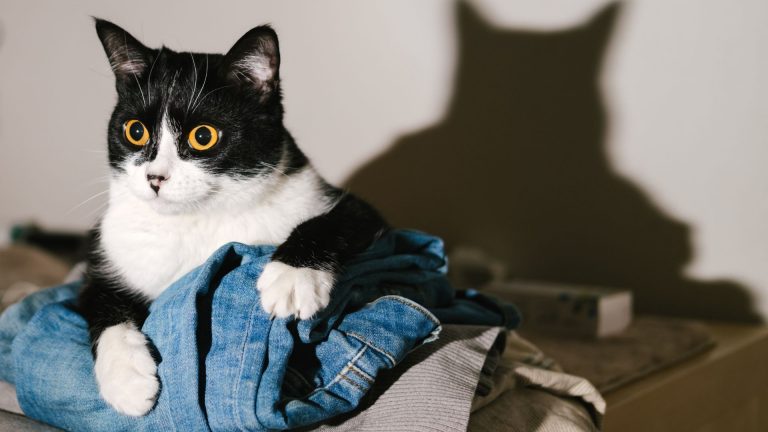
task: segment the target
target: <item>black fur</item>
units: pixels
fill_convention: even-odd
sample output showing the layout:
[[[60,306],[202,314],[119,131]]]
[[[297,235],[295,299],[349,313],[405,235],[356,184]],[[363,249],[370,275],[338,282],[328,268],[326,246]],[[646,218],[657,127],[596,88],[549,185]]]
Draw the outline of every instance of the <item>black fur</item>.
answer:
[[[306,267],[338,272],[346,261],[369,246],[371,242],[381,234],[385,227],[384,221],[375,209],[365,202],[350,194],[339,195],[340,191],[334,188],[329,190],[329,194],[338,195],[338,204],[326,214],[307,220],[295,228],[287,240],[275,252],[272,258],[295,267]]]
[[[177,146],[181,159],[198,158],[211,173],[239,178],[248,178],[268,173],[282,160],[288,160],[284,175],[294,175],[309,164],[284,126],[279,75],[279,50],[276,33],[268,26],[256,27],[241,38],[227,54],[178,53],[167,48],[149,49],[115,24],[96,19],[96,29],[115,72],[118,101],[110,120],[107,133],[110,167],[117,171],[129,156],[140,154],[140,161],[153,160],[157,154],[160,122],[165,112],[184,137],[193,126],[203,123],[214,125],[223,131],[220,143],[209,151],[199,152],[180,142]],[[338,203],[328,213],[300,224],[277,250],[274,259],[293,266],[339,271],[350,257],[364,250],[387,227],[380,215],[365,202],[326,184],[326,194]],[[106,327],[131,321],[139,328],[147,317],[150,300],[133,292],[110,268],[108,260],[99,245],[97,227],[90,253],[85,287],[79,302],[80,310],[88,321],[94,353],[99,336]],[[150,131],[150,141],[143,147],[133,145],[124,138],[122,126],[128,119],[139,119]],[[238,61],[255,53],[268,58],[272,79],[262,80],[243,69]]]
[[[98,246],[98,226],[90,235],[90,249],[87,258],[88,266],[85,279],[85,286],[79,297],[79,310],[88,323],[93,356],[96,356],[96,343],[102,331],[109,327],[126,322],[134,323],[138,329],[142,326],[148,314],[149,299],[139,293],[128,290],[106,267],[109,263]]]

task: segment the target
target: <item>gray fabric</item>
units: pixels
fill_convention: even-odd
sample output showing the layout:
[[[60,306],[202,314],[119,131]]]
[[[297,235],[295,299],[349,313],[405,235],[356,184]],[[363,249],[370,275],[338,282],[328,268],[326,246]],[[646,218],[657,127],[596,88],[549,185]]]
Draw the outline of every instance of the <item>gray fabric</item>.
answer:
[[[15,388],[12,384],[4,381],[0,381],[0,410],[8,411],[13,413],[22,414],[22,412],[17,400]]]
[[[480,374],[489,350],[499,336],[503,334],[503,329],[471,326],[454,326],[446,325],[443,330],[438,341],[427,345],[410,354],[403,363],[389,373],[381,375],[372,389],[362,410],[352,415],[321,426],[318,430],[331,431],[380,431],[439,432],[466,431],[471,407]]]
[[[469,431],[570,432],[574,431],[597,432],[605,409],[605,403],[598,391],[585,379],[563,373],[555,362],[515,332],[506,333],[502,329],[461,326],[446,326],[437,343],[423,347],[390,373],[374,388],[362,411],[319,427],[322,431]],[[498,342],[502,342],[503,355],[498,359],[488,354],[499,347]],[[482,395],[474,395],[479,381],[488,390]]]
[[[60,431],[59,429],[34,421],[23,416],[12,413],[6,411],[0,410],[0,432],[51,432]]]
[[[26,295],[39,290],[43,287],[59,284],[64,278],[69,270],[68,266],[63,262],[49,254],[34,247],[21,245],[14,245],[7,248],[0,249],[0,312]]]
[[[657,317],[641,316],[636,318],[626,331],[616,336],[597,340],[559,337],[550,335],[527,333],[523,332],[525,336],[545,352],[556,359],[568,373],[585,377],[602,392],[608,392],[655,372],[702,353],[714,346],[714,340],[705,326],[694,321]]]
[[[598,431],[606,406],[604,400],[592,384],[583,378],[563,373],[558,365],[535,346],[514,332],[510,332],[507,338],[506,349],[493,373],[491,391],[483,396],[476,396],[472,406],[473,412],[469,424],[469,431],[558,432],[582,431],[587,432]]]
[[[520,386],[509,390],[500,395],[497,399],[471,416],[468,428],[469,432],[591,432],[599,430],[588,413],[578,401],[561,396],[542,389]]]
[[[597,425],[601,424],[602,417],[605,413],[606,403],[600,394],[591,383],[584,378],[562,373],[521,365],[517,365],[514,370],[519,386],[542,391],[571,400],[579,401],[587,410],[592,419]]]

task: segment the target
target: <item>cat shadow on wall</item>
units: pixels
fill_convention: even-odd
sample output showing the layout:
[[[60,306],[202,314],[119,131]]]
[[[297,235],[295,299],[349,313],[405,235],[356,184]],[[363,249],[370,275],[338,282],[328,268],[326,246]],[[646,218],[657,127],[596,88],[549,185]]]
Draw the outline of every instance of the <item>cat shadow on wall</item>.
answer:
[[[717,319],[759,321],[747,289],[727,280],[700,281],[685,277],[684,270],[693,257],[689,226],[665,213],[642,190],[612,168],[606,153],[606,127],[609,120],[600,92],[599,81],[603,57],[622,6],[610,4],[582,25],[565,31],[537,32],[499,29],[488,24],[468,4],[458,2],[459,58],[453,95],[445,116],[438,124],[397,140],[390,149],[358,169],[347,181],[348,188],[376,205],[394,226],[418,228],[442,236],[449,245],[475,246],[504,261],[516,278],[633,288],[637,312]]]

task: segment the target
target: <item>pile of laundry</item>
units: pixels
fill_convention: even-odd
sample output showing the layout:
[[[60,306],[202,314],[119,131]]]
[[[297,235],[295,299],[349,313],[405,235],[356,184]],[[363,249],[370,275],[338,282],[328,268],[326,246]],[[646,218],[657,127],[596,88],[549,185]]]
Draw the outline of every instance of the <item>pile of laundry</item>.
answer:
[[[605,403],[587,381],[558,372],[553,363],[510,331],[521,322],[515,308],[474,291],[454,291],[446,277],[447,264],[442,240],[416,231],[392,230],[347,265],[334,290],[331,305],[310,320],[273,319],[261,307],[255,282],[276,248],[230,243],[220,248],[205,263],[174,283],[154,302],[142,329],[159,353],[158,374],[162,387],[155,407],[144,417],[127,417],[116,412],[100,398],[95,380],[87,326],[74,304],[82,283],[78,281],[38,292],[7,309],[0,318],[0,379],[14,385],[19,406],[26,416],[68,430],[280,430],[298,428],[364,430],[466,430],[473,410],[493,415],[493,406],[516,389],[544,389],[572,410],[571,421],[586,430],[597,430]],[[520,409],[521,421],[530,421],[531,409]],[[508,403],[524,404],[525,395]]]

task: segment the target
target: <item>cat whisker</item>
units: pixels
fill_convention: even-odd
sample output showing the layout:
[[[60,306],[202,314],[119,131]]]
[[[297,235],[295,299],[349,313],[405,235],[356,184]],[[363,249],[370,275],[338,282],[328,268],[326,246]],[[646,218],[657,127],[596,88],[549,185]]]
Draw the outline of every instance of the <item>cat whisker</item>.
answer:
[[[161,47],[160,50],[153,61],[148,75],[148,79],[147,86],[149,103],[151,104],[151,79],[154,68],[157,61],[164,49],[164,47]]]
[[[235,178],[235,180],[242,181],[246,181],[251,179],[257,176],[263,176],[269,173],[274,171],[274,169],[270,167],[267,167],[271,170],[267,171],[256,168],[245,170],[241,170]],[[280,172],[281,175],[287,175]]]
[[[199,100],[195,106],[194,105],[191,112],[195,113],[194,112],[202,103],[207,97],[216,91],[225,88],[233,86],[231,85],[225,85],[212,90],[207,93]]]
[[[340,192],[341,192],[338,196],[332,203],[330,208],[332,209],[336,207],[341,201],[351,193],[348,188],[340,188]]]
[[[193,54],[191,53],[190,52],[190,57],[192,61],[193,67],[194,76],[193,89],[192,96],[194,96],[197,91],[197,70],[196,65]],[[193,97],[190,97],[187,108],[186,113],[188,114],[190,109]]]
[[[199,98],[203,91],[207,80],[209,65],[208,59],[208,55],[206,53],[205,57],[206,61],[206,65],[205,74],[203,82],[199,91],[192,102],[192,106],[196,108],[196,102],[198,98]],[[195,108],[193,108],[192,111],[193,113]]]
[[[237,70],[234,71],[236,77],[242,77],[242,80],[238,79],[238,81],[242,81],[244,80],[246,82],[250,81],[248,77],[243,73]]]
[[[177,81],[180,72],[181,71],[177,70],[174,75],[170,84],[168,92],[168,98],[170,99],[172,96],[173,91]]]
[[[109,193],[110,189],[105,190],[97,193],[75,206],[66,212],[65,215],[69,215],[70,214],[77,209],[81,207],[87,203],[107,193]]]
[[[94,209],[89,212],[84,217],[88,218],[100,212],[109,206],[110,202],[110,200],[108,199]],[[120,199],[127,195],[127,191],[118,191],[114,196],[115,198]]]
[[[140,84],[136,73],[132,71],[132,74],[135,80],[141,95],[144,107],[148,106],[144,94],[142,88]],[[130,54],[132,52],[128,49],[127,40],[127,33],[124,33],[124,52],[128,58],[129,62],[133,62],[133,59]]]
[[[134,78],[139,89],[141,94],[144,107],[146,108],[147,104],[147,103],[144,97],[143,91],[140,84],[136,74],[134,72],[133,74]]]
[[[89,212],[85,216],[85,218],[89,218],[101,212],[107,208],[109,204],[109,200],[107,200],[101,204],[97,207]]]
[[[265,162],[259,162],[260,164],[277,172],[283,175],[283,176],[287,176],[287,174],[282,170],[275,165],[270,164]]]

